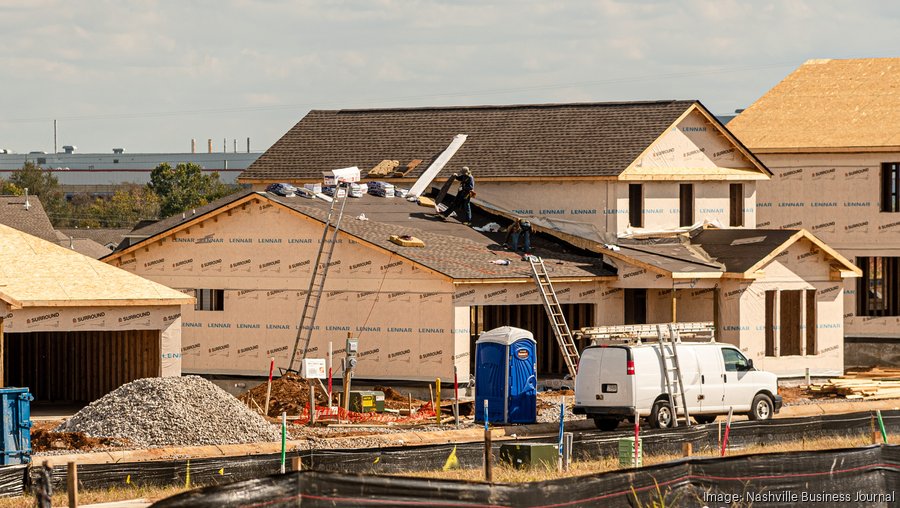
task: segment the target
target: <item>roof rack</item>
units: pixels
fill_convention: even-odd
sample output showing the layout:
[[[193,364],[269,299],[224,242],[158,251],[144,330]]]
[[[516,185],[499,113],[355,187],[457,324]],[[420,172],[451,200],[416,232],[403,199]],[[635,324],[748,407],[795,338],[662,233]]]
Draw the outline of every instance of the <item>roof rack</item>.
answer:
[[[671,333],[670,329],[676,332],[672,340],[679,342],[683,339],[698,342],[715,342],[715,326],[713,322],[689,322],[685,323],[648,324],[634,325],[618,325],[582,328],[575,332],[576,339],[588,339],[592,345],[597,345],[614,343],[637,344],[648,342],[659,342],[660,333],[667,334]]]

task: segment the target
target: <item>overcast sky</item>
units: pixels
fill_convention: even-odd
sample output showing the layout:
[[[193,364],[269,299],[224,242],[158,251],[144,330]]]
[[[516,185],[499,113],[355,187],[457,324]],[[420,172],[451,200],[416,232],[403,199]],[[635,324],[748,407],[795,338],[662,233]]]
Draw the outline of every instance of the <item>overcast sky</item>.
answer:
[[[0,0],[0,147],[19,152],[53,149],[53,118],[59,121],[59,145],[75,144],[81,152],[107,152],[118,146],[129,152],[189,152],[192,137],[204,148],[209,137],[218,151],[237,138],[240,151],[250,136],[253,151],[265,150],[311,109],[674,99],[698,99],[718,115],[749,105],[806,59],[900,56],[900,2],[886,1],[560,1],[491,0],[419,1],[251,1],[247,0],[171,1],[88,1]]]

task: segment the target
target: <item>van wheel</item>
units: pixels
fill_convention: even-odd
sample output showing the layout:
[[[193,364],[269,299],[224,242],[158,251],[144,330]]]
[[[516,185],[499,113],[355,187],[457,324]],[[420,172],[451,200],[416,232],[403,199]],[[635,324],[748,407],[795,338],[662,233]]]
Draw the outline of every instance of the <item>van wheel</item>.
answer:
[[[763,421],[772,419],[774,412],[774,405],[770,397],[764,394],[757,394],[754,398],[751,406],[751,410],[748,416],[749,416],[750,420]]]
[[[651,427],[660,429],[673,427],[675,416],[668,401],[664,400],[659,400],[654,403],[652,408],[649,420],[649,423]]]
[[[718,415],[712,415],[702,414],[700,415],[694,415],[693,417],[695,421],[699,424],[707,424],[711,423],[715,421]]]
[[[600,430],[606,432],[616,430],[620,423],[620,420],[615,418],[604,418],[598,417],[594,419],[595,426]]]

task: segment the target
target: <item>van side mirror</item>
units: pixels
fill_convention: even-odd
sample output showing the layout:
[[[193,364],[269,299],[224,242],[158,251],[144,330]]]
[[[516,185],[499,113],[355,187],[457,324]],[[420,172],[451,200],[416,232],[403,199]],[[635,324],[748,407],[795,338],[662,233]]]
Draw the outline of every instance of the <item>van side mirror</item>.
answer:
[[[753,361],[752,359],[748,359],[748,369],[746,370],[754,370],[754,366]]]

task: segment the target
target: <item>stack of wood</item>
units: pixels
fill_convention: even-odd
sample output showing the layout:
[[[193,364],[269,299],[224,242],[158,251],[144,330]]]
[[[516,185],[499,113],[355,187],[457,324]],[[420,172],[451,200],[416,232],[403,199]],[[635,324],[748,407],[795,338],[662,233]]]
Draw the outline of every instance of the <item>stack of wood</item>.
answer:
[[[842,396],[849,400],[879,400],[900,398],[900,369],[888,369],[874,369],[863,372],[849,372],[842,378],[829,379],[827,383],[816,385],[811,385],[809,389],[814,394],[829,395],[833,397]]]
[[[393,173],[396,168],[400,165],[399,161],[395,160],[383,160],[373,168],[366,175],[370,177],[379,176],[386,176],[389,174]]]

